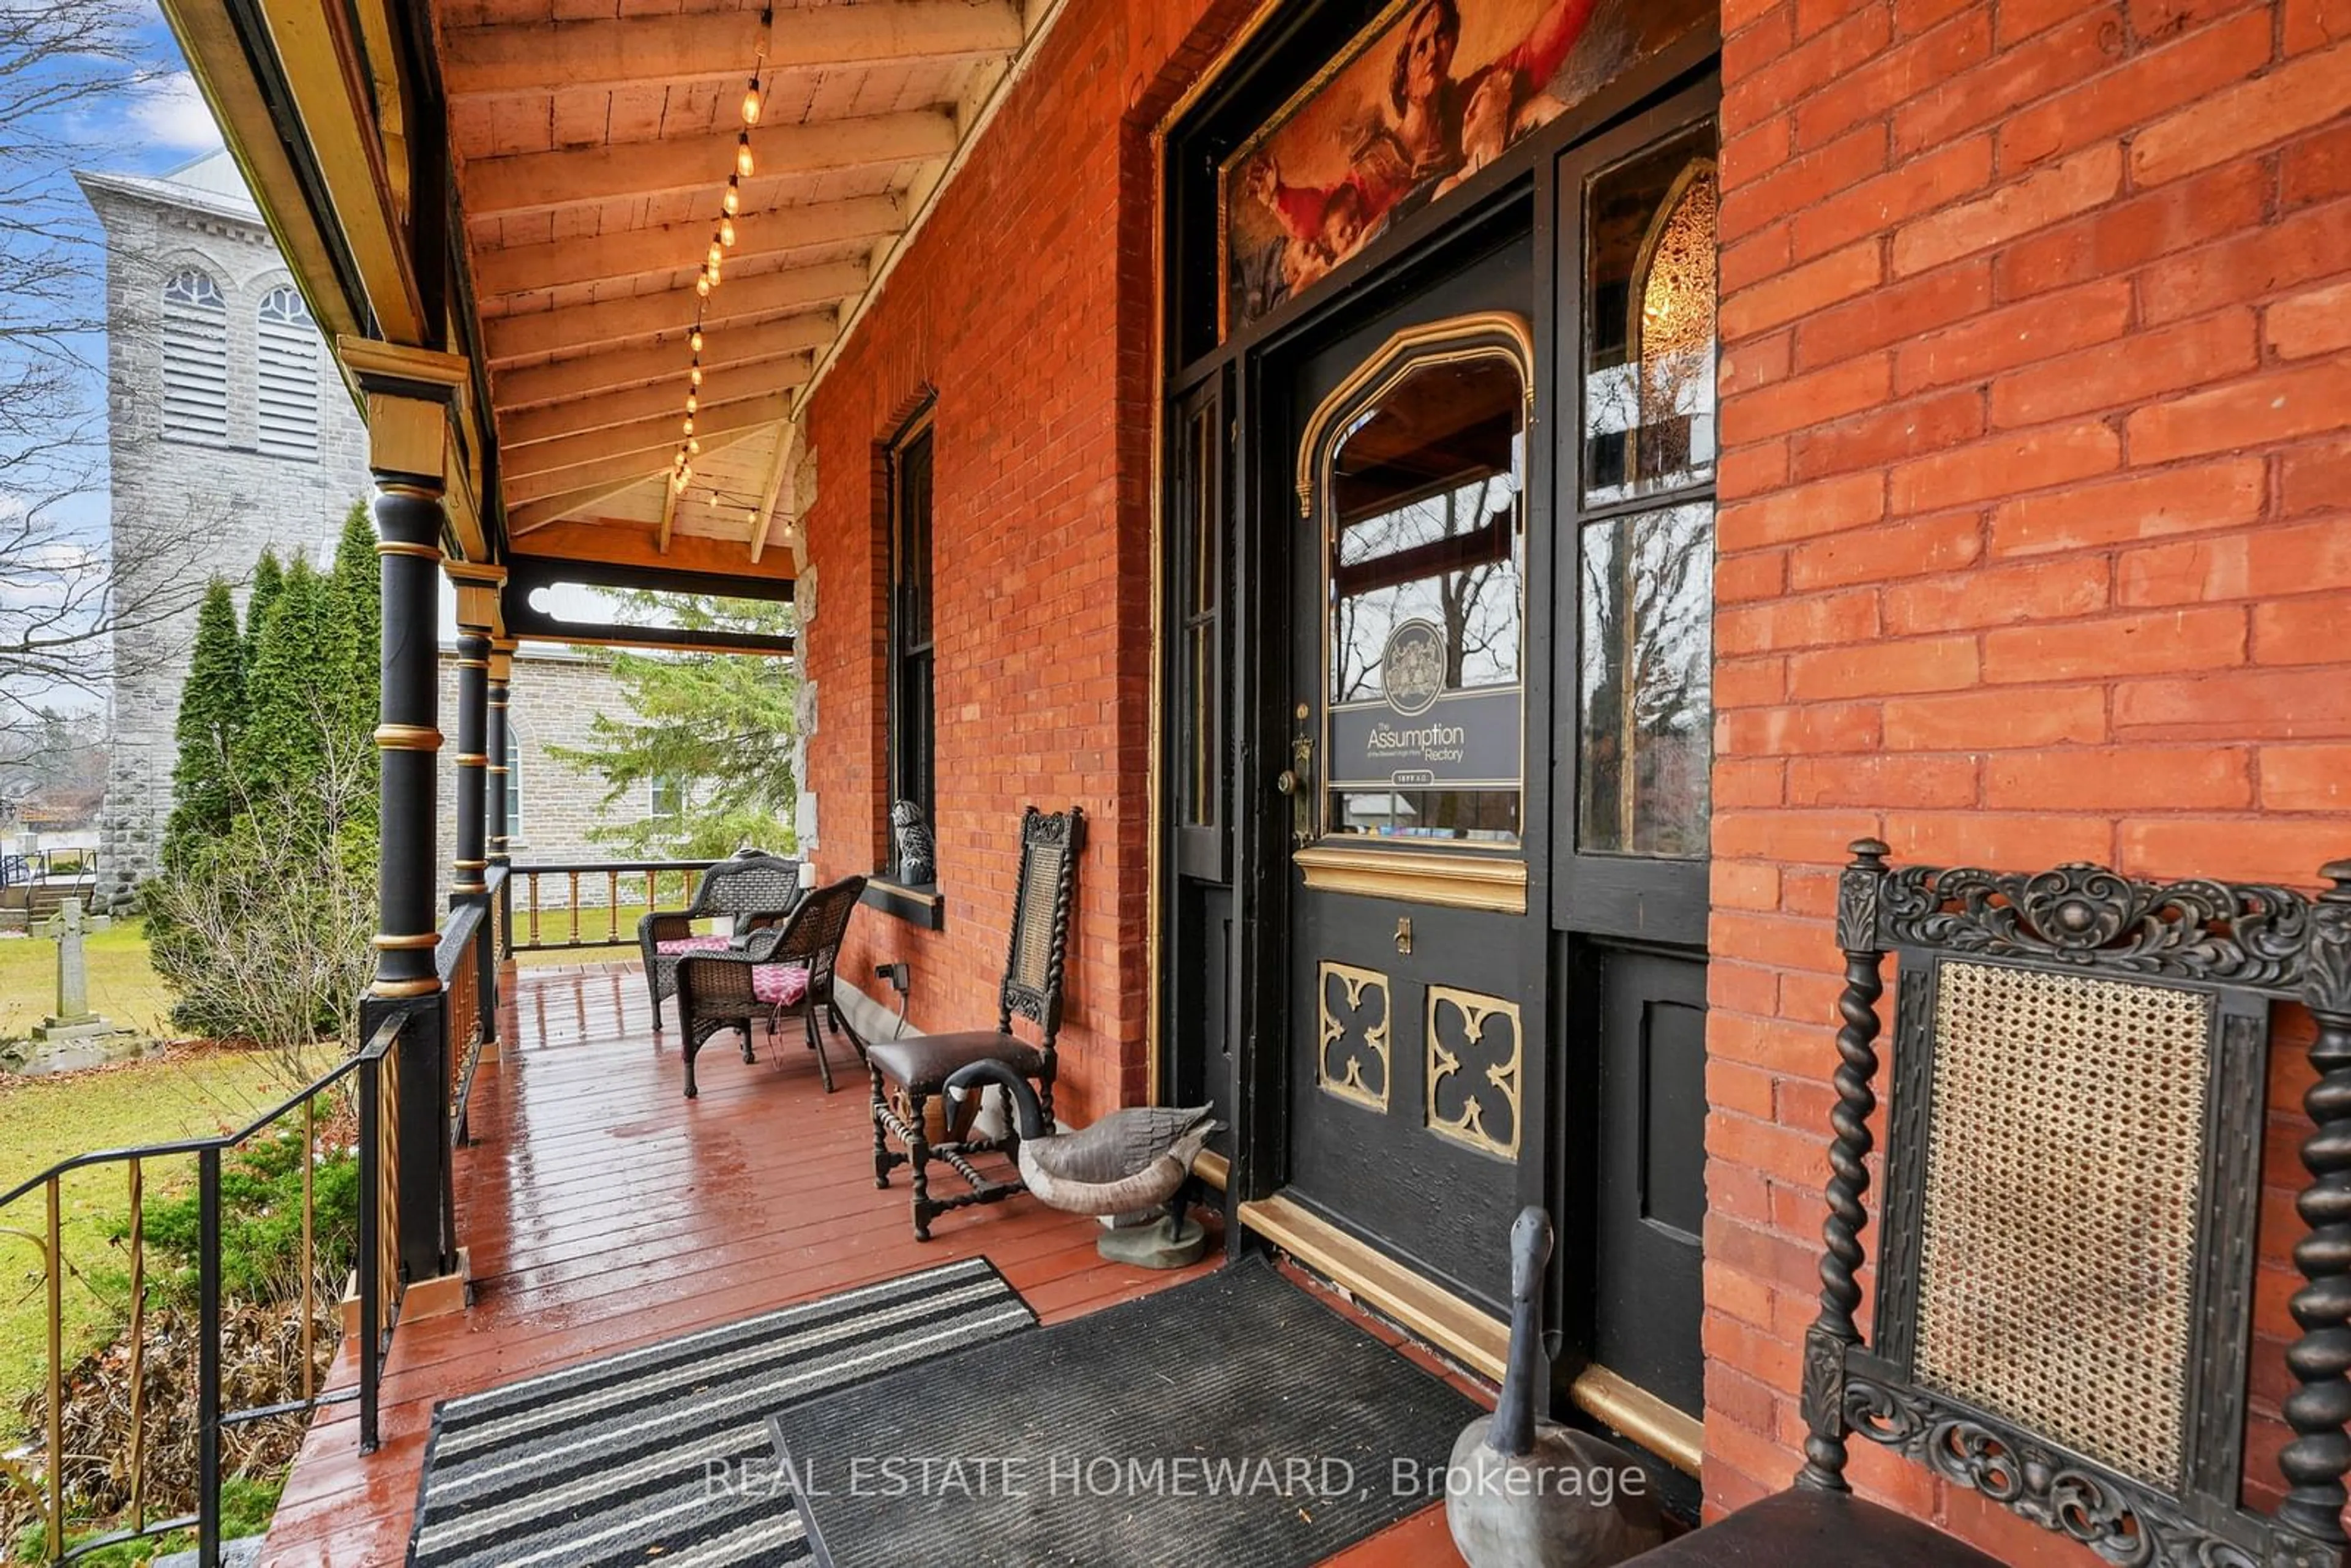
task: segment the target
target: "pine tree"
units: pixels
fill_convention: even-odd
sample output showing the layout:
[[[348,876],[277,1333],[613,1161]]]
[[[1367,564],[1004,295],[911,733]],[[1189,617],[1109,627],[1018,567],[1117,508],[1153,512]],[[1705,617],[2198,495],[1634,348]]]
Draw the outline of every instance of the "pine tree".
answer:
[[[332,685],[323,677],[321,652],[331,644],[326,581],[298,557],[269,606],[257,633],[248,631],[255,649],[246,670],[247,713],[242,741],[235,754],[238,779],[251,798],[297,802],[315,796],[327,758],[327,733],[337,706]]]
[[[243,650],[245,669],[250,671],[269,610],[283,591],[284,572],[274,551],[266,549],[256,566],[246,605]]]
[[[183,865],[193,852],[228,830],[239,800],[230,762],[244,729],[246,715],[244,653],[229,586],[215,577],[201,606],[189,674],[183,691],[176,728],[178,754],[173,775],[175,804],[167,824],[161,857],[167,866]]]
[[[593,715],[585,747],[549,747],[553,758],[605,780],[607,808],[646,800],[650,783],[674,788],[678,808],[672,817],[617,819],[591,831],[591,838],[638,853],[720,857],[748,842],[780,852],[792,848],[797,785],[793,770],[799,675],[791,661],[741,654],[641,654],[622,652],[612,656],[611,672],[629,695],[630,715]],[[790,606],[767,601],[679,595],[621,595],[622,617],[661,609],[683,629],[789,633],[797,624]]]
[[[325,682],[332,691],[329,712],[348,757],[368,752],[380,712],[381,587],[375,533],[364,503],[355,503],[346,518],[323,591],[331,646],[325,651]]]

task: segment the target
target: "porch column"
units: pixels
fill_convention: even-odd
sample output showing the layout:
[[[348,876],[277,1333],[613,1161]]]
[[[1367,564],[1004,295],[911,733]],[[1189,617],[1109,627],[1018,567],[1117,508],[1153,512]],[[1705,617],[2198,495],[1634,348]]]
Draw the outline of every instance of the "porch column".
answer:
[[[510,865],[507,794],[509,732],[508,714],[514,642],[509,639],[492,639],[488,662],[486,749],[490,759],[486,771],[487,858],[493,866]]]
[[[505,576],[503,569],[467,562],[450,562],[446,573],[457,586],[457,709],[458,744],[455,802],[455,838],[451,895],[453,906],[486,896],[488,857],[486,784],[490,759],[488,692],[489,663],[498,588]]]
[[[427,1315],[443,1295],[464,1299],[450,1194],[445,1003],[435,963],[437,911],[435,907],[438,615],[451,401],[466,378],[466,362],[455,355],[345,337],[337,349],[364,393],[379,541],[381,616],[380,723],[375,732],[381,759],[378,970],[362,1019],[368,1032],[392,1015],[404,1017],[396,1060],[397,1097],[395,1225],[405,1316]],[[455,1280],[455,1291],[418,1288]]]

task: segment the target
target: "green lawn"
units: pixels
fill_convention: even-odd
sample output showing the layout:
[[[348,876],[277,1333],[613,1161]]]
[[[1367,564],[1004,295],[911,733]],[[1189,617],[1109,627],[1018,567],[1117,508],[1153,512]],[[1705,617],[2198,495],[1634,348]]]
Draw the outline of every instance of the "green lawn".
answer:
[[[151,966],[141,922],[124,920],[84,938],[92,1008],[123,1026],[152,1035],[167,1035],[171,994]],[[56,1003],[57,943],[43,937],[0,937],[0,1039],[23,1035],[52,1011]]]
[[[623,960],[636,956],[636,925],[646,912],[644,904],[624,903],[616,909],[584,907],[578,912],[580,947],[573,948],[558,946],[544,951],[517,952],[514,956],[517,965],[526,967]],[[572,913],[569,909],[543,906],[539,913],[539,938],[543,942],[562,945],[570,938]],[[513,939],[518,943],[528,939],[529,916],[526,906],[518,896],[513,911]],[[697,930],[715,929],[715,923],[700,922]]]
[[[242,1126],[298,1088],[274,1053],[181,1048],[157,1059],[51,1078],[0,1080],[0,1193],[72,1155],[216,1133]],[[67,1362],[93,1348],[118,1328],[128,1301],[120,1281],[129,1260],[109,1238],[129,1208],[126,1169],[115,1164],[72,1174],[59,1181],[66,1275],[63,1290]],[[14,1435],[13,1413],[23,1396],[42,1386],[46,1376],[45,1290],[39,1245],[47,1223],[45,1197],[38,1189],[0,1211],[0,1430]],[[144,1176],[151,1193],[193,1179],[193,1155],[150,1162]]]

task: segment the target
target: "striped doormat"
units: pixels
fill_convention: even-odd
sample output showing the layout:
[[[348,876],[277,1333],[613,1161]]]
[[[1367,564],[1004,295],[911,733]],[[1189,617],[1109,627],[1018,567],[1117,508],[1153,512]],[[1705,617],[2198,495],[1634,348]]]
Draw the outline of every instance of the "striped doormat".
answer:
[[[803,1399],[874,1375],[1034,1327],[1036,1317],[985,1259],[972,1259],[580,1364],[439,1405],[434,1412],[408,1561],[413,1568],[580,1568],[656,1563],[666,1568],[745,1568],[799,1562],[810,1555],[800,1519],[778,1469],[767,1417]]]

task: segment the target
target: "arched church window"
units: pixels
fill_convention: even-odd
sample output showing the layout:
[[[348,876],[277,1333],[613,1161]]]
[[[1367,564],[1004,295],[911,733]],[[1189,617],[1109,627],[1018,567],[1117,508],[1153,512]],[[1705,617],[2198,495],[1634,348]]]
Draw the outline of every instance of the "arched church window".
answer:
[[[224,444],[228,436],[225,300],[215,279],[198,268],[183,268],[169,277],[162,289],[162,434],[167,440]]]
[[[315,460],[318,452],[319,333],[302,296],[291,287],[270,289],[259,305],[257,323],[257,434],[259,449],[266,455]]]

